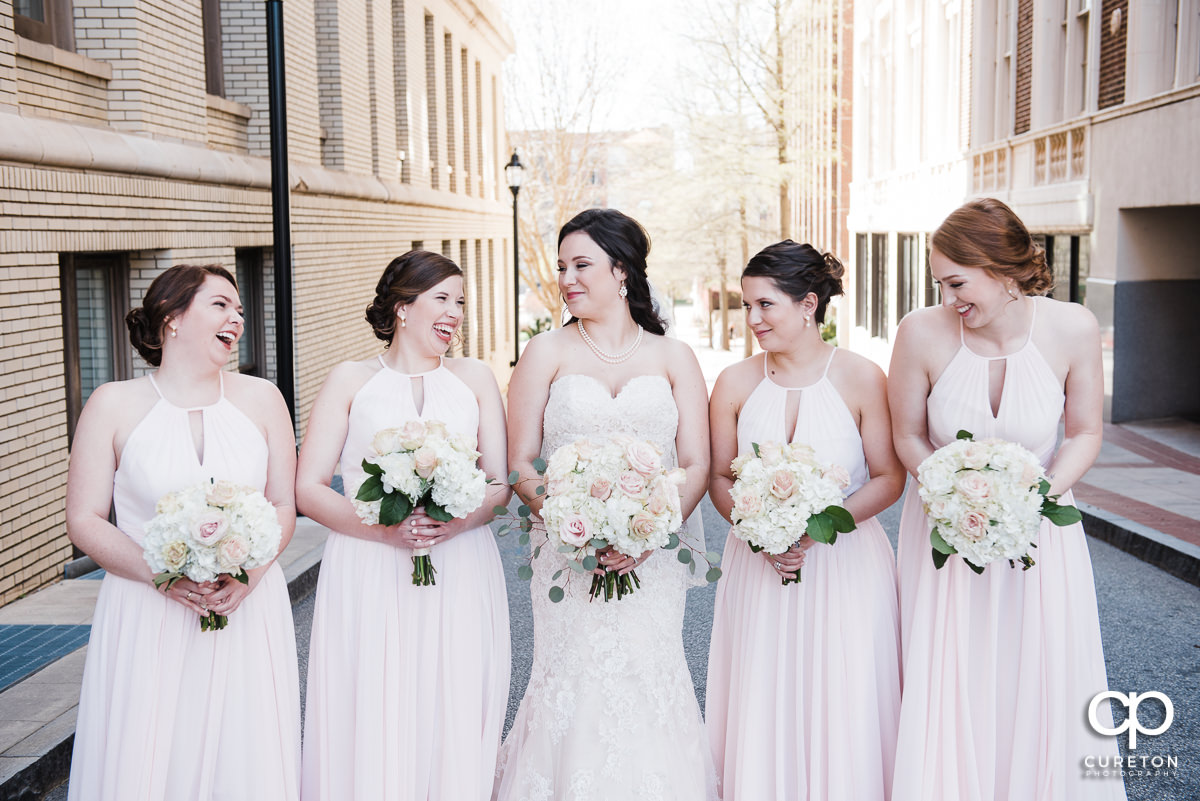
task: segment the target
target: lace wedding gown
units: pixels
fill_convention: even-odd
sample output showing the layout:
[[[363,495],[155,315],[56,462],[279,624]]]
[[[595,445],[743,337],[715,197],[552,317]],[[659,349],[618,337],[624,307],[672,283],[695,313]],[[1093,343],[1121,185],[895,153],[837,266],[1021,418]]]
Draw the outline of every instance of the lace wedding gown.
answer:
[[[685,661],[682,632],[686,590],[691,582],[687,569],[671,551],[656,551],[637,570],[641,588],[619,601],[589,601],[590,577],[573,574],[560,604],[547,598],[554,574],[568,566],[565,558],[549,546],[533,562],[532,594],[535,646],[530,680],[512,728],[502,749],[494,798],[507,801],[699,801],[715,797],[715,781],[692,680]],[[631,379],[614,398],[595,378],[571,373],[553,382],[545,411],[542,457],[581,437],[623,433],[655,442],[674,464],[678,414],[668,380],[652,374]],[[545,542],[545,534],[535,529],[533,543]]]

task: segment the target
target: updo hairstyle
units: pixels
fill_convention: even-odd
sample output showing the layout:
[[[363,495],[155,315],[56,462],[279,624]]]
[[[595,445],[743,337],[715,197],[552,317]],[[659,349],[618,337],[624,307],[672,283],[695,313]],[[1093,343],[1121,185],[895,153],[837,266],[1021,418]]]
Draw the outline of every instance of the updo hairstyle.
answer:
[[[385,269],[377,285],[375,299],[366,309],[365,318],[372,326],[375,336],[390,346],[395,334],[398,307],[413,302],[419,295],[452,276],[463,276],[463,271],[453,261],[437,253],[414,249],[392,260]]]
[[[614,266],[622,268],[625,273],[626,299],[632,319],[649,333],[664,335],[667,327],[652,298],[647,275],[647,259],[650,249],[650,237],[637,221],[614,209],[588,209],[578,214],[563,226],[559,233],[558,246],[569,235],[576,232],[584,232],[608,255]],[[569,322],[574,322],[578,319],[572,316]]]
[[[817,305],[814,317],[818,323],[823,322],[829,299],[843,294],[842,277],[845,271],[841,262],[831,253],[823,254],[809,244],[799,244],[789,239],[768,246],[751,258],[742,273],[742,277],[765,277],[771,279],[777,288],[786,294],[795,302],[801,302],[810,292],[816,295]]]
[[[1053,278],[1042,247],[1035,244],[1023,223],[1007,205],[997,199],[985,198],[968,202],[950,214],[931,237],[931,246],[952,262],[965,267],[982,268],[1001,280],[1012,279],[1023,295],[1044,295],[1052,288]]]
[[[236,278],[221,265],[176,265],[169,268],[154,279],[147,290],[142,306],[132,309],[125,318],[132,345],[146,362],[155,367],[161,366],[164,330],[169,320],[185,312],[209,275],[216,276],[225,280],[237,288]]]

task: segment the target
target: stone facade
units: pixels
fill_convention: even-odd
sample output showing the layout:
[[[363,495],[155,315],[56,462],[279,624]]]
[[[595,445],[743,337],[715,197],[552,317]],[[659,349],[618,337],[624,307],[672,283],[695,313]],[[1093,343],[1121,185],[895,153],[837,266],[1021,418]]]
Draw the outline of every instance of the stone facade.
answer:
[[[60,13],[60,25],[47,35],[0,0],[0,462],[0,604],[56,579],[73,555],[64,527],[64,494],[70,435],[80,404],[98,381],[137,376],[147,367],[129,348],[120,317],[140,300],[152,277],[174,263],[219,263],[238,271],[248,315],[243,368],[274,378],[275,350],[265,3],[255,0],[45,0],[46,14]],[[380,349],[361,315],[388,260],[416,246],[447,252],[466,270],[470,331],[459,350],[505,371],[512,348],[512,313],[503,288],[511,285],[511,198],[501,171],[508,154],[498,76],[513,39],[489,0],[297,0],[284,7],[293,252],[297,430],[302,436],[309,407],[328,370],[341,359],[367,357]],[[219,94],[210,93],[212,66],[218,67]]]

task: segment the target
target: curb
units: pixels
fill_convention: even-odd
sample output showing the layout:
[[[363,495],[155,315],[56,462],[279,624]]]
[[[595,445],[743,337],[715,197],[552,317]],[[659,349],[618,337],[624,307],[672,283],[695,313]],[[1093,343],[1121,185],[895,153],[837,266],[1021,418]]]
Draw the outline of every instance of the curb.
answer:
[[[1200,586],[1200,549],[1194,545],[1130,520],[1112,512],[1076,500],[1076,505],[1082,513],[1085,533],[1107,543],[1171,575],[1195,586]]]
[[[32,760],[0,783],[0,801],[37,801],[68,779],[73,747],[76,709],[72,709],[27,738],[30,752],[27,757],[6,756],[1,762]],[[284,568],[291,604],[295,606],[315,590],[324,548],[324,543],[313,548]],[[1,776],[9,766],[0,765]]]

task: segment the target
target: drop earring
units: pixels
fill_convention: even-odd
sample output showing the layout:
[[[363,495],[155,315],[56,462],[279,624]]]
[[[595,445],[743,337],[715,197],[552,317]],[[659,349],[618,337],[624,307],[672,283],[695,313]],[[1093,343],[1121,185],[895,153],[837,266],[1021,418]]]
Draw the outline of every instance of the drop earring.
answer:
[[[406,316],[405,314],[401,314],[399,315],[400,323],[402,328],[406,328]]]
[[[170,335],[173,339],[177,337],[177,329],[173,327],[170,330]]]
[[[628,291],[624,279],[622,279],[618,292],[619,297],[623,299],[627,299]]]

